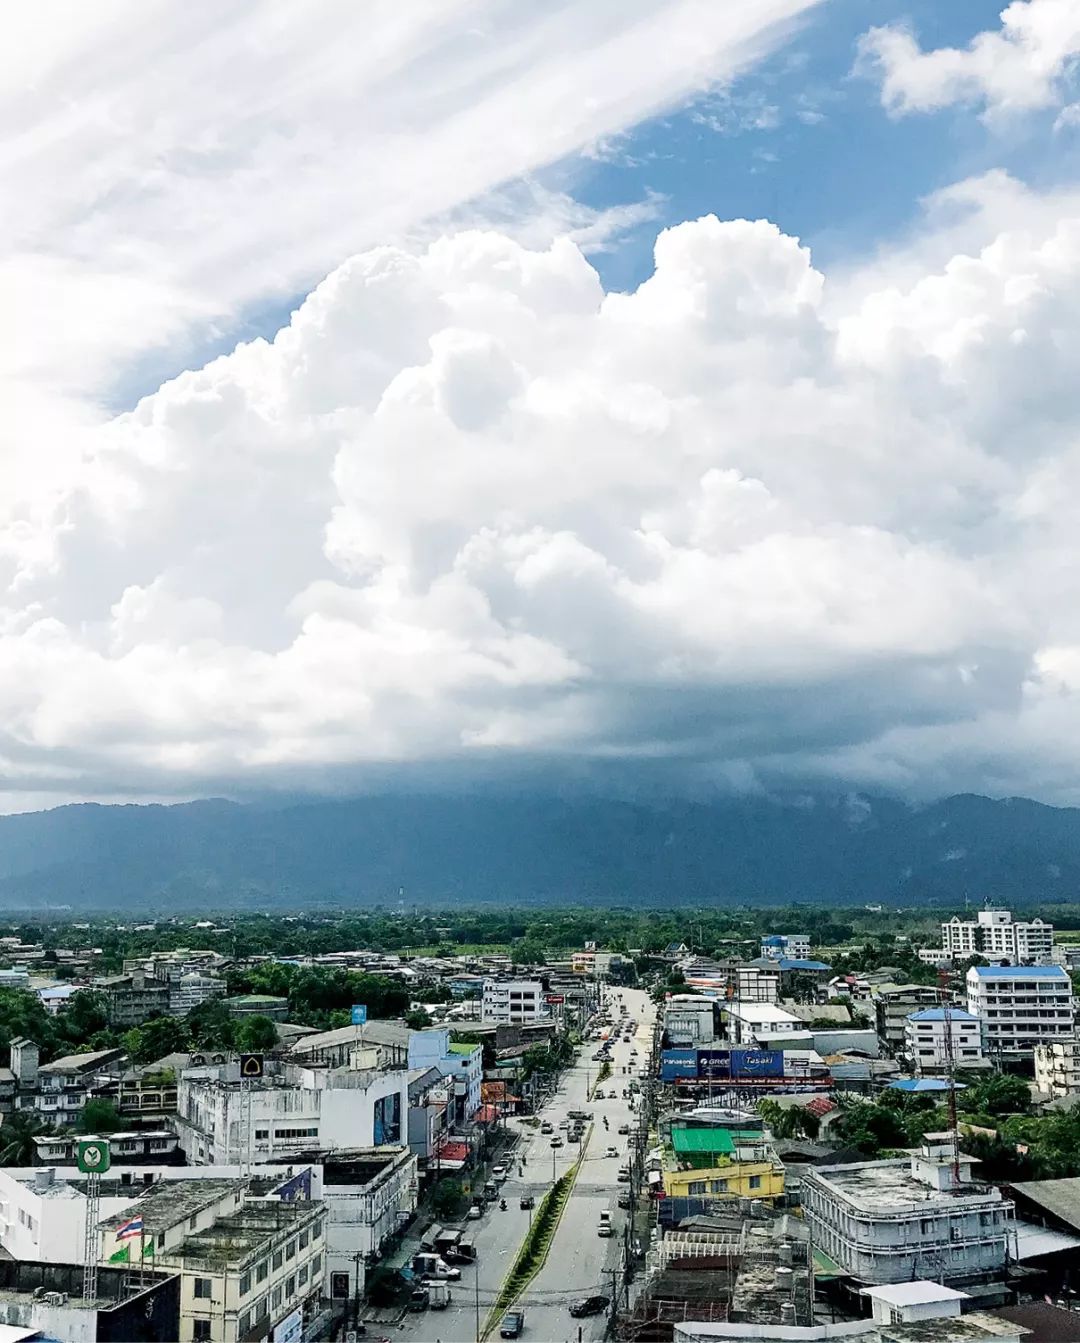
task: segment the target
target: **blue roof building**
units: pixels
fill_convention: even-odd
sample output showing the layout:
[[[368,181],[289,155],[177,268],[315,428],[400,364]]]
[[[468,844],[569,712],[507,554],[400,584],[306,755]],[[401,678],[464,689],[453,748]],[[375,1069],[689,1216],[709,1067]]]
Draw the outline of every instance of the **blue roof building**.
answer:
[[[1072,1038],[1075,1024],[1072,981],[1062,966],[1011,966],[970,967],[966,977],[967,1008],[983,1022],[984,1044],[990,1057],[1009,1055],[1015,1058],[1033,1057],[1035,1046]]]

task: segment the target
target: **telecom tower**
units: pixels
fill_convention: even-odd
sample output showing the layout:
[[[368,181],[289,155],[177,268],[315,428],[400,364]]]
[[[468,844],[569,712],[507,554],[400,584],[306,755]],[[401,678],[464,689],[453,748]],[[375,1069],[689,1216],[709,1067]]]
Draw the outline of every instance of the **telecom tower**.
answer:
[[[78,1141],[76,1149],[76,1164],[80,1172],[86,1176],[86,1197],[84,1227],[83,1298],[89,1304],[97,1298],[99,1253],[98,1226],[100,1219],[100,1185],[101,1175],[109,1170],[111,1162],[110,1144],[107,1139],[93,1137]]]
[[[954,1184],[959,1184],[961,1177],[960,1154],[956,1094],[956,1067],[953,1028],[951,989],[950,985],[951,977],[949,970],[943,968],[938,971],[939,993],[943,1015],[943,1048],[946,1076],[948,1085],[947,1098],[947,1108],[952,1147],[952,1165]]]

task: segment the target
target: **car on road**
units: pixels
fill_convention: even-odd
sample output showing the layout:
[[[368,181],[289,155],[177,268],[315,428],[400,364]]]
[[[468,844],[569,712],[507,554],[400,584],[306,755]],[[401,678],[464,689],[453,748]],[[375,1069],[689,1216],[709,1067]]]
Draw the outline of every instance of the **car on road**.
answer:
[[[504,1316],[500,1326],[500,1338],[519,1338],[524,1330],[525,1314],[524,1310],[511,1310]]]
[[[550,1146],[553,1148],[561,1148],[564,1144],[562,1137],[556,1135],[551,1138]]]
[[[617,1131],[620,1136],[624,1136],[629,1134],[631,1130],[629,1125],[624,1123],[625,1124],[620,1125]]]
[[[503,1183],[507,1178],[507,1167],[500,1165],[495,1165],[492,1169],[491,1174],[492,1180],[497,1183]]]
[[[614,1228],[610,1222],[598,1224],[597,1233],[600,1238],[612,1238],[614,1235]]]
[[[541,1134],[550,1135],[553,1131],[553,1125],[548,1121],[541,1122],[540,1130]]]
[[[430,1298],[428,1290],[424,1288],[416,1288],[411,1293],[407,1305],[408,1311],[414,1313],[420,1313],[424,1311],[428,1308]]]
[[[617,1183],[629,1183],[630,1179],[630,1171],[624,1167],[619,1169],[616,1178]]]
[[[566,1130],[570,1127],[570,1123],[569,1119],[564,1119],[560,1121],[558,1126],[560,1130]]]
[[[566,1142],[573,1144],[580,1144],[582,1137],[582,1132],[577,1129],[569,1131],[566,1137]]]
[[[535,1197],[530,1194],[525,1194],[520,1197],[519,1206],[521,1210],[532,1210],[535,1206]]]
[[[606,1148],[606,1156],[610,1158],[618,1157],[619,1153],[617,1147],[610,1145]]]
[[[477,1220],[483,1217],[483,1207],[481,1203],[473,1202],[468,1209],[466,1216],[467,1220]]]
[[[617,1205],[620,1209],[629,1209],[631,1205],[631,1199],[629,1191],[622,1191],[618,1194]]]
[[[575,1318],[580,1318],[601,1313],[607,1309],[610,1303],[609,1298],[603,1295],[593,1295],[575,1300],[569,1307],[569,1314]]]

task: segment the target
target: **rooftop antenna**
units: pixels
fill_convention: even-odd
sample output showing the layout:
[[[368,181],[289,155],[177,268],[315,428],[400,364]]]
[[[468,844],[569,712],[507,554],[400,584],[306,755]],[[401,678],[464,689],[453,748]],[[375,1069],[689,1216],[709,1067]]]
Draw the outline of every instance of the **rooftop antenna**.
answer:
[[[951,993],[950,985],[951,977],[949,969],[942,967],[939,971],[939,994],[942,1007],[944,1032],[943,1049],[948,1086],[947,1099],[948,1118],[952,1148],[952,1167],[954,1184],[958,1185],[961,1180],[961,1169],[956,1094],[956,1074]]]

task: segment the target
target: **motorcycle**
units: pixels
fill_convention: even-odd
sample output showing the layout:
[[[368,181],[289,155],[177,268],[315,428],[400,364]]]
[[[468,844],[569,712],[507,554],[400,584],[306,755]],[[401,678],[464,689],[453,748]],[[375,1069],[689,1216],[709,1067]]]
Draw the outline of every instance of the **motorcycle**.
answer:
[[[507,1203],[505,1198],[500,1200],[500,1211],[506,1211],[507,1207]]]

